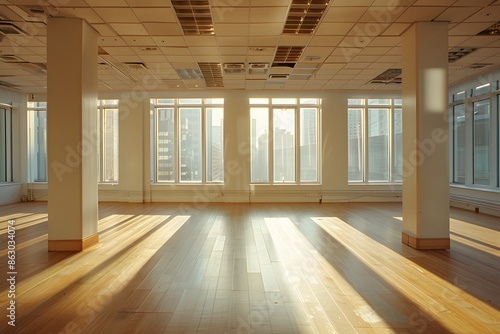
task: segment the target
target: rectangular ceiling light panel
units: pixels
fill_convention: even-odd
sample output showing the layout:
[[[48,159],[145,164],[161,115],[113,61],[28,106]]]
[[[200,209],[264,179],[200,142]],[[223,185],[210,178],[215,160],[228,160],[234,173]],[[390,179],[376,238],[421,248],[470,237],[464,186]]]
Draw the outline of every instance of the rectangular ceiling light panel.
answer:
[[[171,0],[174,9],[176,13],[181,26],[185,35],[214,35],[214,27],[210,9],[209,0]]]
[[[313,34],[316,28],[328,6],[330,0],[293,0],[288,13],[283,31],[286,34]]]

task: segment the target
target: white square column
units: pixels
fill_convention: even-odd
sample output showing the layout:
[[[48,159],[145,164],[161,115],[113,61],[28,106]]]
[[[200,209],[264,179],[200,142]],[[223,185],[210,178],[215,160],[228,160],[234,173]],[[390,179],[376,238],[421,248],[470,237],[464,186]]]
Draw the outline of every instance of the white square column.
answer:
[[[81,251],[99,242],[98,225],[97,157],[98,151],[97,136],[97,89],[98,85],[97,70],[98,59],[97,32],[83,20],[78,18],[50,18],[48,22],[48,101],[47,124],[48,164],[48,188],[49,192],[48,209],[48,251]]]
[[[402,36],[403,78],[403,225],[402,242],[416,249],[446,249],[450,247],[449,228],[449,192],[448,116],[448,22],[416,22]]]

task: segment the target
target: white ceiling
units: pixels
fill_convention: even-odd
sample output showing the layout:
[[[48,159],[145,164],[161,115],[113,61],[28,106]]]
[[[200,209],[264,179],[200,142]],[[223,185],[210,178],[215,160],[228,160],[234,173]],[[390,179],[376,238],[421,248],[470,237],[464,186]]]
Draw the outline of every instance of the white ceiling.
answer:
[[[451,84],[500,65],[500,36],[475,36],[481,31],[500,21],[500,1],[482,0],[331,0],[315,32],[310,35],[288,35],[282,33],[291,0],[209,0],[215,35],[184,36],[170,0],[0,0],[0,17],[4,23],[12,23],[27,32],[27,36],[5,35],[0,43],[0,55],[15,55],[26,63],[45,64],[47,60],[46,45],[46,18],[29,16],[27,8],[43,9],[50,16],[83,18],[98,31],[101,50],[99,71],[100,91],[121,91],[134,89],[139,86],[151,91],[160,91],[168,89],[195,89],[206,88],[206,81],[198,79],[181,79],[176,70],[181,68],[198,69],[198,62],[243,63],[245,70],[240,73],[223,73],[224,86],[214,89],[296,89],[399,90],[401,85],[368,83],[376,76],[388,69],[401,67],[400,35],[415,21],[449,21],[449,48],[478,48],[474,52],[449,65],[449,74]],[[0,84],[22,92],[37,93],[46,91],[46,73],[19,64],[0,61]],[[305,48],[295,68],[271,67],[278,46],[300,46]],[[248,70],[250,62],[270,64],[268,72]],[[144,63],[146,68],[132,68],[125,66],[125,62]],[[473,69],[468,67],[477,63],[489,65],[481,69]],[[269,75],[288,75],[287,79],[269,79]]]

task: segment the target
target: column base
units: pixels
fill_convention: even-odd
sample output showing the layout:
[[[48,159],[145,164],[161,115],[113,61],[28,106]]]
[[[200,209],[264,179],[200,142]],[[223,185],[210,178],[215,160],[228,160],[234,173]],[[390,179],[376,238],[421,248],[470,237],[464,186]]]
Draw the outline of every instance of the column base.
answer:
[[[99,243],[99,233],[94,234],[89,236],[81,240],[48,240],[48,251],[69,252],[79,252],[87,249]]]
[[[450,249],[450,238],[419,238],[415,237],[403,232],[402,235],[402,243],[411,247],[418,250],[446,249]]]

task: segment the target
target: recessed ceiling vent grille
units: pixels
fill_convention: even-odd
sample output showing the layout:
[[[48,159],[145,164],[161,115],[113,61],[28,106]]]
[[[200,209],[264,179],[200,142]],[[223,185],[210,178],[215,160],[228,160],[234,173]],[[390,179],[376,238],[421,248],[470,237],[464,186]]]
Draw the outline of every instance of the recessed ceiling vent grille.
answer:
[[[329,4],[329,0],[293,0],[289,11],[283,31],[286,34],[313,34]]]
[[[27,62],[17,56],[8,54],[1,54],[0,57],[0,61],[8,63],[20,63]]]
[[[388,69],[370,81],[370,83],[375,84],[401,84],[402,82],[402,70],[400,69]]]
[[[214,28],[210,9],[209,0],[171,0],[174,9],[176,13],[181,26],[185,35],[214,35]]]
[[[145,64],[141,62],[125,62],[124,65],[127,68],[133,70],[146,70],[147,68]]]
[[[225,63],[224,66],[224,73],[232,74],[237,73],[244,73],[245,71],[245,64],[243,63]]]
[[[28,35],[25,31],[15,25],[11,23],[5,22],[0,22],[0,32],[1,34],[10,36],[15,35]]]
[[[296,46],[279,46],[277,49],[273,63],[286,62],[297,62],[300,58],[304,50],[304,47]]]
[[[464,57],[477,50],[477,48],[457,47],[459,48],[454,48],[448,51],[448,62],[451,63],[455,62]]]
[[[200,70],[196,69],[182,68],[177,68],[176,71],[180,78],[184,80],[197,79],[203,79],[203,76]]]
[[[492,36],[496,36],[500,35],[500,22],[497,22],[491,26],[477,34],[477,35],[481,36],[487,35]]]
[[[222,67],[220,63],[204,62],[200,62],[202,63],[198,63],[202,74],[205,80],[207,87],[224,87],[223,77],[222,72]]]
[[[480,69],[493,65],[492,63],[476,63],[469,65],[468,68],[476,70],[476,69]]]

